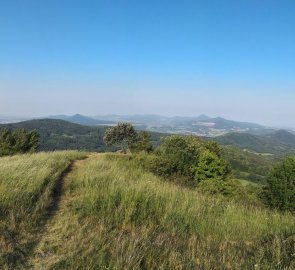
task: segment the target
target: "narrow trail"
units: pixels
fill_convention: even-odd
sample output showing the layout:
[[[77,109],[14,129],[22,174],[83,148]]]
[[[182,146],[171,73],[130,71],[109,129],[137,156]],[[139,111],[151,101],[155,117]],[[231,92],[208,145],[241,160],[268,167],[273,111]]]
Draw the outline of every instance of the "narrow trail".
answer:
[[[75,173],[79,168],[87,163],[90,158],[93,158],[94,155],[88,155],[85,159],[79,160],[74,161],[69,167],[63,174],[60,179],[57,183],[53,191],[53,202],[49,208],[48,208],[43,228],[36,237],[36,241],[37,243],[31,255],[27,260],[27,269],[48,269],[43,266],[48,264],[44,263],[49,260],[54,260],[54,254],[45,252],[43,252],[42,247],[45,244],[51,242],[51,237],[55,237],[54,231],[51,230],[58,221],[58,217],[63,214],[67,206],[70,202],[76,198],[71,197],[67,192],[71,183]]]

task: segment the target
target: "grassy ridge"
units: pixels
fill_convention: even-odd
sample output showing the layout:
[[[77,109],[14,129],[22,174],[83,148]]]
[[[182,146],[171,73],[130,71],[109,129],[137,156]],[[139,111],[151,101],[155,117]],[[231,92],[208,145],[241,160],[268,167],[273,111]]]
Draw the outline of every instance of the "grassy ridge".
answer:
[[[31,247],[34,236],[40,222],[45,218],[46,210],[52,203],[52,194],[53,190],[64,171],[69,167],[73,160],[84,157],[85,154],[77,152],[61,152],[32,154],[1,158],[0,161],[0,253],[0,268],[16,267],[19,264],[23,264],[25,258]]]
[[[162,181],[156,177],[139,169],[135,163],[126,156],[110,155],[96,155],[70,173],[71,181],[66,191],[64,209],[56,215],[48,234],[39,245],[39,254],[46,254],[46,259],[36,259],[37,268],[65,269],[205,269],[294,269],[295,265],[292,255],[294,251],[295,218],[290,214],[283,214],[206,196]]]

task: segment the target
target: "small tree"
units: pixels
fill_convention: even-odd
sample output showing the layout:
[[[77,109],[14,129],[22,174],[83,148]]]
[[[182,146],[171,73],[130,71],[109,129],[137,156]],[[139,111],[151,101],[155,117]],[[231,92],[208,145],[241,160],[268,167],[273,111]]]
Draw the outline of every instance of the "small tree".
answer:
[[[273,169],[270,173],[267,179],[267,184],[262,193],[262,197],[265,203],[272,208],[276,208],[280,210],[284,210],[295,211],[295,156],[291,156],[293,157],[288,157],[276,166]]]
[[[17,129],[13,131],[12,136],[14,139],[14,144],[13,149],[14,147],[14,152],[19,153],[34,152],[37,148],[39,139],[39,135],[35,130],[28,132],[24,129]]]
[[[12,150],[14,140],[13,139],[12,135],[10,131],[6,129],[2,129],[0,132],[0,156],[3,156],[12,154],[13,150],[13,148]]]
[[[38,148],[39,135],[35,130],[28,132],[24,129],[16,129],[12,132],[6,129],[3,129],[0,133],[0,156],[11,155],[18,153],[22,153],[33,152]]]
[[[128,149],[130,149],[131,145],[135,142],[136,142],[137,134],[133,126],[129,123],[118,123],[117,125],[106,130],[104,137],[104,141],[106,145],[115,145],[121,147],[121,150],[126,153]]]
[[[195,176],[195,180],[197,183],[210,179],[221,180],[223,181],[227,179],[231,171],[229,164],[224,160],[218,157],[215,152],[212,152],[208,150],[205,150],[200,154],[198,163],[196,167]]]
[[[191,136],[172,135],[162,139],[161,144],[157,150],[158,155],[170,161],[171,173],[174,174],[186,176],[193,177],[194,171],[193,169],[196,163],[197,165],[199,155],[204,147],[202,140],[199,137]]]
[[[150,140],[150,135],[148,132],[144,131],[140,131],[139,133],[138,131],[135,142],[131,145],[131,150],[135,152],[139,152],[142,151],[146,152],[150,152],[153,150],[153,146]]]

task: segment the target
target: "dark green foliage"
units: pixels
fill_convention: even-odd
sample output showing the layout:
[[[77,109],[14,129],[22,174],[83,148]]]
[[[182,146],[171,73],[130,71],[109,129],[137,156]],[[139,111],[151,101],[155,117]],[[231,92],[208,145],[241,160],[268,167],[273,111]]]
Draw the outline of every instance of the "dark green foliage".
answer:
[[[203,181],[198,184],[197,188],[202,194],[217,195],[221,195],[227,198],[233,199],[236,201],[242,201],[248,205],[263,206],[257,195],[255,190],[251,186],[243,187],[237,180],[233,179],[226,179],[225,181],[221,181],[215,178],[211,178]]]
[[[162,176],[166,178],[171,177],[171,176],[173,173],[173,168],[169,159],[164,157],[165,156],[161,156],[154,154],[149,154],[149,155],[141,157],[141,160],[139,160],[140,164],[144,166],[145,168],[146,169],[157,175]],[[136,159],[138,156],[137,154]]]
[[[228,163],[221,158],[221,150],[217,143],[203,140],[194,136],[183,136],[173,135],[162,139],[161,145],[157,148],[154,156],[148,162],[149,169],[154,173],[166,177],[170,177],[170,179],[181,179],[181,182],[189,186],[196,187],[197,184],[202,181],[213,178],[219,180],[224,180],[230,175],[230,168]]]
[[[205,143],[205,147],[211,152],[215,154],[219,157],[221,157],[222,153],[222,149],[218,143],[214,141],[208,141]]]
[[[0,133],[0,156],[11,155],[18,153],[23,153],[32,152],[36,151],[37,147],[38,147],[39,135],[35,130],[29,132],[24,129],[20,128],[22,129],[15,129],[14,131],[10,131],[6,129],[3,129]]]
[[[130,149],[132,144],[136,142],[137,138],[137,134],[132,124],[128,123],[119,123],[115,126],[107,129],[104,136],[104,141],[106,145],[115,146],[119,146],[123,152],[125,152]]]
[[[161,144],[157,151],[158,155],[165,159],[169,160],[170,166],[170,174],[175,174],[187,176],[192,177],[194,173],[194,167],[197,163],[199,155],[202,150],[205,147],[200,138],[192,136],[183,136],[173,135],[163,139]]]
[[[11,132],[10,132],[6,129],[2,129],[0,132],[0,156],[10,155],[12,151],[13,140]]]
[[[267,184],[262,193],[262,197],[265,202],[269,207],[274,208],[281,210],[286,211],[286,210],[294,212],[295,210],[295,156],[290,156],[285,159],[273,168],[269,175],[267,179]]]
[[[174,135],[162,139],[162,143],[153,154],[145,155],[136,155],[135,160],[139,164],[143,164],[144,167],[154,173],[177,184],[191,188],[196,188],[200,191],[212,195],[219,195],[236,200],[242,201],[250,205],[260,205],[256,193],[249,187],[244,187],[236,180],[231,178],[231,169],[229,163],[222,158],[222,150],[216,142],[210,141],[206,141],[194,136],[182,136]]]
[[[203,180],[214,179],[220,181],[225,181],[230,173],[231,171],[229,164],[224,160],[219,157],[213,152],[209,150],[206,150],[201,152],[199,158],[195,171],[195,181],[199,183],[200,182],[205,181]]]
[[[146,152],[150,152],[153,150],[153,146],[151,142],[151,136],[148,132],[144,131],[141,131],[137,132],[137,133],[135,142],[131,145],[131,151],[134,152],[138,152],[142,151]]]

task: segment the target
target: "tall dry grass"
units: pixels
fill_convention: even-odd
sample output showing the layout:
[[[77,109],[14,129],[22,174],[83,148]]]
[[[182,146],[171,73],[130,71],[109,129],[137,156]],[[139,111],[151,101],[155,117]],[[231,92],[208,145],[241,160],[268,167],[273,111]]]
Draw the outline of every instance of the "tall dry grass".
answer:
[[[155,176],[142,170],[126,156],[110,155],[95,155],[70,174],[71,180],[66,195],[67,202],[62,212],[57,215],[51,229],[40,245],[40,254],[46,254],[46,259],[36,259],[37,268],[55,269],[209,269],[295,269],[294,250],[295,217],[288,213],[282,214],[277,212],[203,195],[196,191],[188,190],[170,183],[163,182]]]
[[[11,269],[20,268],[24,265],[26,256],[31,250],[34,243],[36,233],[41,225],[42,221],[46,221],[47,209],[53,204],[53,192],[59,181],[61,176],[69,167],[74,160],[84,157],[84,153],[70,151],[66,152],[58,152],[18,155],[10,157],[4,157],[0,158],[0,269]]]

